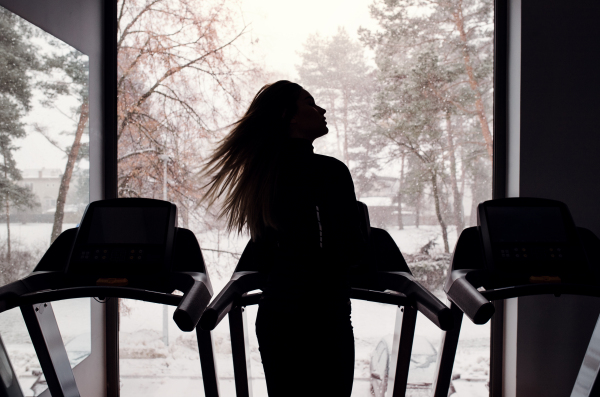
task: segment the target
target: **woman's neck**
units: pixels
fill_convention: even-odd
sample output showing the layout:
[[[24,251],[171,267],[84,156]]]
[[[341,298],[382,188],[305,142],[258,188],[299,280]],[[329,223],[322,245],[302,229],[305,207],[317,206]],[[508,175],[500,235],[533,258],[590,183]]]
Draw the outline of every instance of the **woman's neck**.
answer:
[[[304,152],[304,151],[312,153],[314,148],[311,141],[306,139],[300,138],[291,137],[288,142],[288,147],[292,148],[291,149],[300,151]]]

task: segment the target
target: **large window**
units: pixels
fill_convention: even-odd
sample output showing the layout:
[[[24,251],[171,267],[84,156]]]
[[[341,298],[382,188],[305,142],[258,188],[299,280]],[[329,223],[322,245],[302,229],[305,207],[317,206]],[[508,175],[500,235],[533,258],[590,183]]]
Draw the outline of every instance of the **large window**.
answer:
[[[15,281],[31,272],[50,244],[63,230],[76,226],[89,200],[88,119],[88,57],[75,49],[3,8],[0,8],[0,156],[0,205],[0,286]],[[0,335],[5,345],[25,396],[39,395],[47,387],[19,308],[0,314]],[[72,367],[76,365],[90,354],[90,299],[74,299],[52,303]]]
[[[493,37],[493,2],[489,0],[381,0],[284,2],[271,0],[160,1],[118,0],[118,187],[120,197],[147,197],[170,200],[179,206],[180,225],[194,231],[201,245],[215,291],[220,291],[230,276],[249,236],[228,235],[214,208],[206,209],[201,203],[203,181],[198,179],[200,167],[215,143],[229,131],[227,127],[242,114],[255,92],[264,84],[281,79],[296,81],[305,87],[327,111],[329,135],[315,142],[315,152],[335,157],[347,164],[353,176],[358,199],[369,206],[372,226],[387,229],[401,249],[414,275],[441,299],[453,247],[461,230],[476,223],[476,204],[491,198],[492,155]],[[165,390],[201,389],[200,369],[192,335],[179,333],[170,320],[172,311],[157,306],[121,300],[121,382],[123,395],[163,395]],[[353,318],[356,342],[355,396],[368,396],[371,391],[372,357],[381,343],[389,345],[394,328],[395,307],[353,301]],[[460,395],[486,395],[489,369],[489,326],[474,326],[465,320],[454,370],[453,389]],[[425,318],[419,315],[408,395],[425,395],[431,386],[442,333]],[[227,323],[223,322],[213,333],[223,393],[233,390],[233,376]],[[255,307],[245,310],[250,336],[254,396],[267,395],[254,332]]]

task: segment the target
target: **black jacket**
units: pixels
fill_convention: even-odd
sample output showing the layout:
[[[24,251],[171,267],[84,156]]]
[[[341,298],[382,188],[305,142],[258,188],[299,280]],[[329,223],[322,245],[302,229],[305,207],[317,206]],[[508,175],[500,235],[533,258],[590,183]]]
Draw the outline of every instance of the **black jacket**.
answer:
[[[269,272],[269,280],[264,292],[266,297],[288,298],[296,294],[317,298],[327,295],[333,299],[349,300],[348,269],[359,265],[362,260],[365,243],[360,232],[354,185],[349,171],[344,163],[331,157],[315,154],[309,141],[291,138],[283,153],[275,190],[274,213],[278,229],[269,229],[265,236],[257,240],[264,257],[264,271]]]

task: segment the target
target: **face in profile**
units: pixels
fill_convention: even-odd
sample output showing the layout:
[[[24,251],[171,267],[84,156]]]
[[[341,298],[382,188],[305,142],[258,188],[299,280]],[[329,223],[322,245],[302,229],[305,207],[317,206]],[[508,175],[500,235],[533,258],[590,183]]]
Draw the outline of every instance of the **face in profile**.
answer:
[[[301,92],[297,101],[297,111],[290,123],[290,137],[306,139],[312,142],[317,138],[327,134],[328,130],[327,124],[325,116],[326,110],[316,105],[314,98],[304,88]]]

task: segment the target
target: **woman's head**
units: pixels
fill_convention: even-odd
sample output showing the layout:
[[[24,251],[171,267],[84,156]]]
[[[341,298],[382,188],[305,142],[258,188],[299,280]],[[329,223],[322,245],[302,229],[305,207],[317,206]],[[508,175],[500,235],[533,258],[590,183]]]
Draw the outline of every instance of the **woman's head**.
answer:
[[[328,133],[328,130],[325,116],[326,110],[316,105],[314,98],[306,90],[302,89],[296,102],[296,110],[295,114],[290,121],[290,137],[306,139],[312,141]]]
[[[209,205],[215,202],[220,196],[226,195],[221,213],[227,217],[228,229],[240,232],[246,225],[254,238],[262,234],[267,226],[276,228],[272,210],[272,203],[281,153],[290,137],[302,138],[311,140],[328,133],[324,116],[325,110],[316,106],[312,97],[298,84],[283,80],[265,86],[259,90],[243,117],[233,125],[232,131],[225,137],[206,164],[204,172],[211,177],[205,197]]]
[[[269,137],[276,140],[288,138],[289,132],[290,122],[296,113],[297,109],[297,101],[303,89],[300,85],[286,80],[282,80],[274,83],[263,86],[255,96],[244,116],[235,124],[236,128],[231,132],[230,136],[234,135],[240,127],[250,127],[243,133],[248,135]]]

